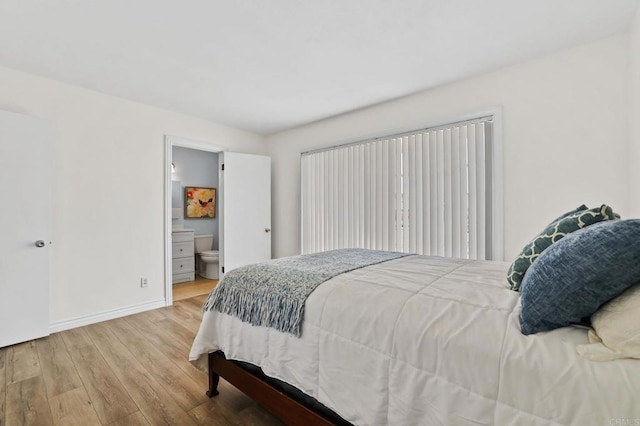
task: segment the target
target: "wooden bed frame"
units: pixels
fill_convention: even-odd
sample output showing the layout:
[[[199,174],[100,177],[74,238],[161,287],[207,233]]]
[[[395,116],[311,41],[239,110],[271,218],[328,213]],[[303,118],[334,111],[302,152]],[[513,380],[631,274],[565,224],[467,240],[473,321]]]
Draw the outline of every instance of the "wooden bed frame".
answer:
[[[219,394],[217,389],[220,376],[261,405],[286,424],[325,425],[342,424],[346,425],[350,424],[328,410],[323,413],[316,409],[309,406],[298,399],[283,392],[274,386],[272,381],[260,371],[250,371],[242,367],[238,362],[227,360],[225,356],[221,351],[208,353],[209,379],[209,389],[206,393],[210,398]]]

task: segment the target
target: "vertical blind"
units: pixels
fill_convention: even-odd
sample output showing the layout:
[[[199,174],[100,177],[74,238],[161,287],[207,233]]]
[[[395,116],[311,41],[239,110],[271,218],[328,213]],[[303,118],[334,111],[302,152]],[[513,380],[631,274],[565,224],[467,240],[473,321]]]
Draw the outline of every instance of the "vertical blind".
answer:
[[[492,117],[483,118],[374,139],[301,154],[302,253],[310,253],[334,249],[355,247],[461,258],[478,259],[491,258],[492,248]]]

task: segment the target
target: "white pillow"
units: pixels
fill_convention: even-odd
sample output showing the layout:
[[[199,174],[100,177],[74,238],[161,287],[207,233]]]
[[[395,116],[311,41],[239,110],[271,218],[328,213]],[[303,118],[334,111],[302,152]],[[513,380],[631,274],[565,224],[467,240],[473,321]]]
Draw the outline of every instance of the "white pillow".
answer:
[[[635,358],[640,359],[640,283],[631,287],[624,292],[601,307],[592,315],[591,320],[593,329],[589,330],[588,336],[590,344],[578,345],[577,352],[584,358],[594,361],[605,361],[623,358]]]

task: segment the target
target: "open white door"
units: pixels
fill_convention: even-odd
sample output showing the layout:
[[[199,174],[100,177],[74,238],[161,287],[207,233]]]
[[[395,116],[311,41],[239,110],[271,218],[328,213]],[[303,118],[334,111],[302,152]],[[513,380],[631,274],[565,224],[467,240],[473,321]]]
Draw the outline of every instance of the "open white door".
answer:
[[[49,335],[49,226],[51,206],[51,196],[49,171],[51,131],[47,124],[41,120],[24,115],[0,111],[0,201],[0,222],[3,228],[0,244],[0,347],[6,346]]]
[[[245,265],[271,259],[271,187],[270,158],[266,156],[225,152],[220,154],[219,161],[221,169],[220,176],[220,237],[221,245],[220,258],[221,272],[227,272],[233,269]]]

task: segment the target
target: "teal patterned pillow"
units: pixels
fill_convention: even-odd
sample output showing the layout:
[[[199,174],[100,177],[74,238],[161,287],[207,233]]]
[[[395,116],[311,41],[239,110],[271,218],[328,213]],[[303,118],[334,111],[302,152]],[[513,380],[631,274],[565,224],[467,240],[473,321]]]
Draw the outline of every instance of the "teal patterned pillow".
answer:
[[[592,224],[607,220],[619,219],[619,215],[615,214],[610,207],[605,204],[598,208],[579,210],[582,206],[574,211],[560,217],[550,224],[537,236],[524,247],[521,252],[511,265],[507,273],[507,279],[511,286],[512,291],[520,291],[520,285],[527,270],[544,250],[567,235],[573,232]]]
[[[587,210],[589,208],[584,204],[581,205],[575,209],[565,213],[551,221],[548,226],[568,216],[581,211]]]

